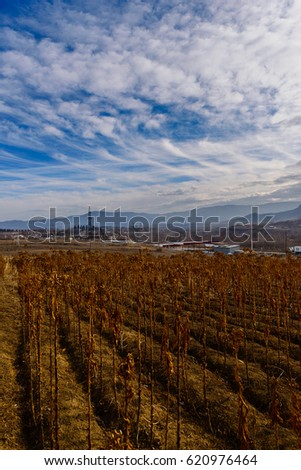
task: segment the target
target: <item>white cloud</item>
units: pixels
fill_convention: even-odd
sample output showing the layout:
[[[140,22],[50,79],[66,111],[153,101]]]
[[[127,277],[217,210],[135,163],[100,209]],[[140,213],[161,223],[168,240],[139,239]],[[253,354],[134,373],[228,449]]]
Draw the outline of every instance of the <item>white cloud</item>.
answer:
[[[59,129],[51,125],[45,125],[44,128],[44,132],[47,134],[49,134],[59,138],[64,136],[64,133]]]

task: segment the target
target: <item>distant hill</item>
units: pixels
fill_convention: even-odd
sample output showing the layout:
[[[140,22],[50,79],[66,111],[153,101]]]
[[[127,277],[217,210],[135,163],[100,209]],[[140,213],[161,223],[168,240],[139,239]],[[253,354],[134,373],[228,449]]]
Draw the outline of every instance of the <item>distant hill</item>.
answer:
[[[232,218],[244,216],[250,220],[250,214],[252,209],[252,205],[244,205],[227,204],[197,208],[197,215],[202,216],[204,221],[210,217],[219,217],[220,222],[226,222]],[[301,206],[299,202],[283,202],[281,203],[273,203],[258,205],[260,220],[266,215],[274,215],[272,222],[301,219]],[[28,221],[20,220],[10,220],[0,222],[0,229],[9,230],[28,230]],[[157,217],[164,215],[162,214],[138,213],[137,212],[121,212],[121,216],[127,217],[127,223],[121,223],[121,227],[127,225],[129,220],[134,217],[146,219],[150,223]],[[70,226],[78,225],[83,226],[88,225],[88,213],[77,215],[71,215],[66,217],[70,223]],[[104,226],[104,219],[99,211],[92,211],[91,215],[93,218],[93,226]],[[165,214],[166,218],[175,217],[183,217],[187,218],[190,214],[189,210],[185,211],[171,212]],[[49,228],[49,220],[43,223],[39,222],[40,218],[36,218],[35,223],[35,227]],[[64,217],[58,217],[52,220],[52,226],[55,222],[58,228],[63,225],[60,222]],[[106,212],[106,217],[113,217],[113,211]],[[100,215],[100,221],[97,220]]]
[[[9,221],[4,221],[0,222],[0,230],[27,230],[29,229],[28,225],[28,221],[20,220],[7,220]],[[41,219],[38,216],[35,220],[36,226],[37,227],[38,227]]]
[[[27,230],[28,228],[27,222],[26,221],[18,220],[11,220],[7,221],[4,221],[0,222],[0,229],[3,230]]]
[[[273,217],[270,223],[272,224],[278,222],[291,221],[301,219],[301,205],[300,205],[294,209],[285,211],[277,212],[272,212],[260,213],[260,219],[261,219],[268,215],[269,216],[273,216]],[[247,220],[251,220],[251,214],[248,214],[247,218],[249,219]]]

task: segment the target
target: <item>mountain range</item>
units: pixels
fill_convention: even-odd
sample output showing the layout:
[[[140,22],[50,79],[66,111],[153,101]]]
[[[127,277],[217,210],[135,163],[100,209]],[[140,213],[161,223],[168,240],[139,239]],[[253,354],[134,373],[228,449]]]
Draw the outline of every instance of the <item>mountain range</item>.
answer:
[[[62,224],[62,220],[68,219],[71,228],[75,225],[83,226],[88,225],[89,212],[79,215],[71,215],[67,217],[53,217],[50,219],[45,219],[38,217],[33,218],[29,221],[19,220],[12,220],[0,221],[0,229],[5,230],[28,230],[29,227],[33,228],[48,228],[56,225],[59,229]],[[251,220],[251,213],[254,206],[248,205],[225,204],[223,205],[210,206],[197,208],[197,215],[203,217],[203,221],[211,217],[219,217],[220,222],[227,222],[231,219],[238,217],[244,217],[248,220]],[[258,207],[259,220],[262,220],[266,215],[273,216],[271,222],[288,221],[301,219],[301,204],[298,202],[283,202],[281,203],[271,203],[255,206]],[[190,210],[173,212],[163,214],[155,213],[157,214],[130,212],[121,212],[120,215],[126,218],[127,222],[122,222],[120,226],[127,226],[129,220],[133,220],[133,218],[142,219],[146,219],[149,223],[153,222],[155,218],[165,216],[167,220],[173,217],[183,217],[187,219],[191,214]],[[92,211],[90,214],[94,226],[104,226],[104,216],[112,218],[114,214],[112,211],[108,212]]]

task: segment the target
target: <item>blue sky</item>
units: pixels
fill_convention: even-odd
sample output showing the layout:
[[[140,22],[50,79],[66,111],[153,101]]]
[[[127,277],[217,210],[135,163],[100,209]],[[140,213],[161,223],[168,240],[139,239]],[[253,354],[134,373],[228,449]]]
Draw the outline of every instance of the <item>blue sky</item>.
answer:
[[[106,0],[34,1],[0,0],[0,195],[1,199],[0,220],[47,215],[50,207],[56,207],[58,215],[85,213],[89,204],[95,210],[103,208],[155,212],[167,212],[226,202],[255,203],[301,199],[301,60],[301,2],[288,0],[203,0]]]

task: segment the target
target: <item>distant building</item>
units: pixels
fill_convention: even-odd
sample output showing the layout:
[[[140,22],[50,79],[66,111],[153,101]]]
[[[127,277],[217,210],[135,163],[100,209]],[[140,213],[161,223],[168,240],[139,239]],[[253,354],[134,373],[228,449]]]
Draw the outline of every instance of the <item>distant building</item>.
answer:
[[[301,255],[301,246],[292,246],[294,247],[290,247],[289,249],[293,254],[297,255]]]
[[[214,248],[214,252],[221,253],[229,255],[235,254],[241,252],[240,247],[239,245],[214,245],[213,250]]]

